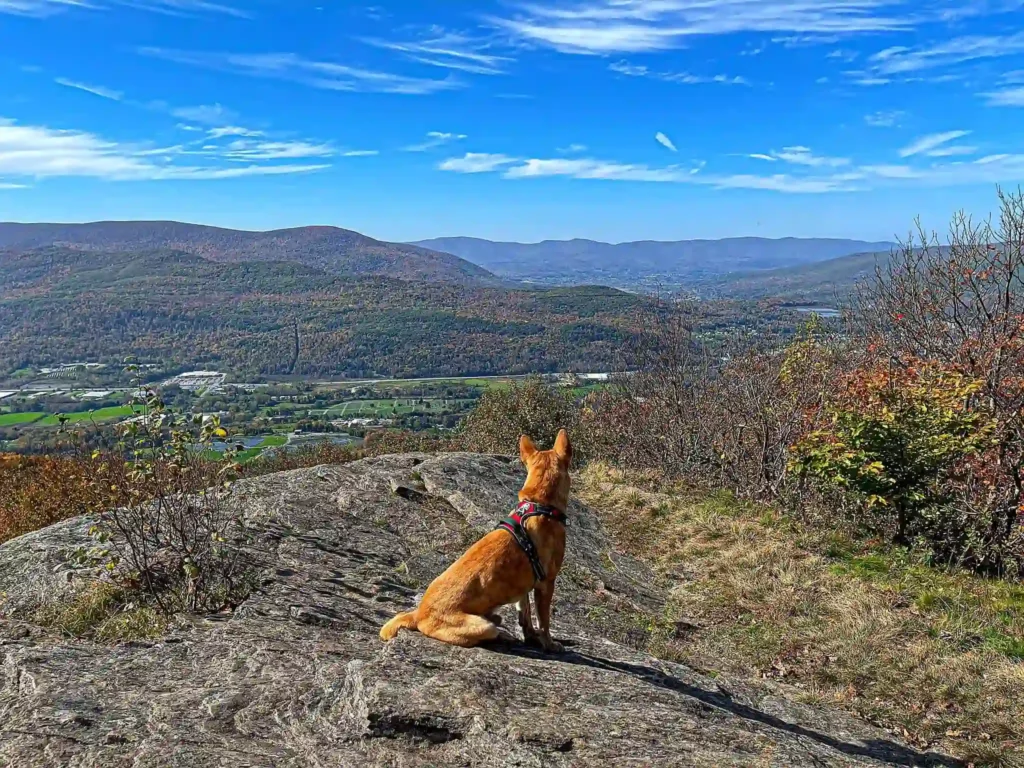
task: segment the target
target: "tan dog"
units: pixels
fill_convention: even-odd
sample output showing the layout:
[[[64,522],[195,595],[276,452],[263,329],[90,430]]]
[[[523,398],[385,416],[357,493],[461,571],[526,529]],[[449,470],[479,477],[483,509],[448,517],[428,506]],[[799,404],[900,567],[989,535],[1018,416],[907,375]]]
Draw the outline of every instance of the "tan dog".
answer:
[[[550,614],[555,582],[563,561],[566,538],[565,525],[549,515],[529,516],[522,525],[532,542],[544,573],[544,580],[538,582],[530,558],[509,530],[496,529],[479,540],[428,587],[419,606],[413,611],[398,614],[381,629],[380,636],[385,641],[393,639],[401,629],[413,629],[442,642],[464,647],[471,647],[498,638],[500,619],[494,612],[503,605],[518,603],[519,622],[527,641],[536,640],[549,652],[562,649],[550,636]],[[528,471],[526,483],[518,495],[520,502],[531,502],[555,510],[564,517],[570,489],[569,468],[572,450],[566,431],[561,430],[551,451],[539,451],[527,435],[520,438],[520,457]],[[539,633],[534,627],[528,598],[533,589],[540,626]]]

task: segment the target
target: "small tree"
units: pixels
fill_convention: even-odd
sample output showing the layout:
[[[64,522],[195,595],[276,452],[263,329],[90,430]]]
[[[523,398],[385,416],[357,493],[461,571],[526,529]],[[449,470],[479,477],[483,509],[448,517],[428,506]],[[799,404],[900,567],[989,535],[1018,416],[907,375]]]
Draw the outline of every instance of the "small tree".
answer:
[[[982,383],[926,363],[894,370],[884,364],[856,370],[840,384],[840,394],[829,403],[830,424],[802,439],[795,448],[794,470],[829,486],[853,493],[866,507],[870,526],[889,530],[895,542],[907,545],[920,536],[943,556],[955,555],[949,548],[950,540],[963,539],[969,532],[947,530],[941,508],[952,502],[951,484],[969,459],[980,457],[991,447],[995,424],[991,416],[971,406]]]
[[[99,462],[97,499],[108,499],[107,489],[116,490],[122,503],[112,508],[97,507],[99,521],[92,531],[98,546],[79,557],[104,559],[111,578],[121,586],[140,590],[162,610],[169,613],[180,610],[215,610],[231,602],[242,586],[243,568],[238,521],[226,503],[238,468],[233,460],[237,447],[215,452],[215,444],[228,438],[216,417],[174,415],[168,410],[155,389],[141,385],[132,401],[134,416],[121,426],[117,451],[106,455],[94,454],[93,460]]]

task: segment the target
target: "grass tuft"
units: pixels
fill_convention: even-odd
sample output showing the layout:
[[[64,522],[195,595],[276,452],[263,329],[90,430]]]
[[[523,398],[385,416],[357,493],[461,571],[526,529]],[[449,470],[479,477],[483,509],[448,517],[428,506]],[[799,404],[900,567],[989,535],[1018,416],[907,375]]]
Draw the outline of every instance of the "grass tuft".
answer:
[[[89,638],[100,642],[112,644],[157,638],[165,634],[168,628],[168,619],[150,606],[132,600],[127,592],[109,583],[97,581],[92,583],[69,600],[43,607],[35,616],[35,623],[74,638]]]

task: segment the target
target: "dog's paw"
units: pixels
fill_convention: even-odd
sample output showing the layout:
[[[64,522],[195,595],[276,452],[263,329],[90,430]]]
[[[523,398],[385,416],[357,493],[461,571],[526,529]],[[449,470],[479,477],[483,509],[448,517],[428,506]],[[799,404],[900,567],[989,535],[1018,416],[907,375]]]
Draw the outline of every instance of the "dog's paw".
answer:
[[[565,651],[563,644],[562,644],[555,640],[550,638],[541,638],[541,645],[544,650],[549,653],[561,653]]]

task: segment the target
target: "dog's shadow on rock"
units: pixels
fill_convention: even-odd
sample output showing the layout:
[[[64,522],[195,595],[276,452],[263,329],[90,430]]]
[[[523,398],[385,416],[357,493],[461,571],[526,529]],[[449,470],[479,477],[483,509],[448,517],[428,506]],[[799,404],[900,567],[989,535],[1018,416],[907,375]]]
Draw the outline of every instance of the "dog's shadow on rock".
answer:
[[[500,640],[488,646],[495,653],[592,668],[627,675],[651,685],[677,692],[735,716],[814,741],[847,755],[868,758],[899,766],[912,766],[916,768],[967,768],[967,763],[948,756],[931,752],[925,753],[891,741],[878,739],[859,742],[847,742],[803,726],[788,722],[776,716],[735,700],[729,693],[706,690],[650,666],[606,659],[573,650],[575,642],[559,639],[566,650],[560,653],[548,653],[533,645]]]

